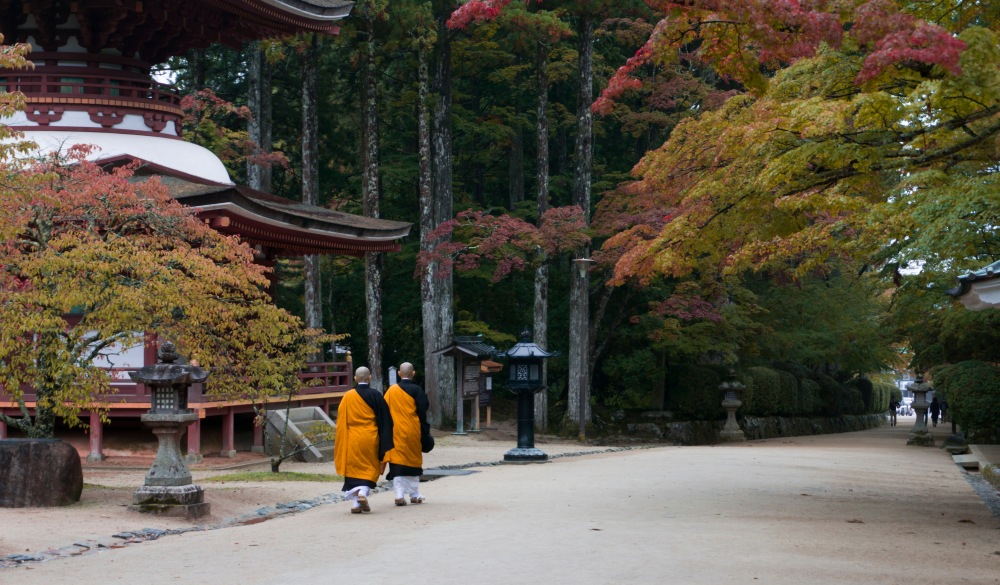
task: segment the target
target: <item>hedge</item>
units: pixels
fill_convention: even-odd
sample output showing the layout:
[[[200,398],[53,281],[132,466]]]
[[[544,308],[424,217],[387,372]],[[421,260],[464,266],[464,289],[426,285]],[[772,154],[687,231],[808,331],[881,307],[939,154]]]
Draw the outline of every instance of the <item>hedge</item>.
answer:
[[[861,378],[842,384],[830,376],[815,373],[795,364],[777,363],[774,368],[761,366],[748,367],[740,373],[740,381],[746,386],[741,396],[743,404],[739,411],[741,415],[766,417],[773,416],[793,417],[798,416],[831,416],[871,414],[885,412],[893,392],[899,397],[899,390],[892,384],[876,382]],[[719,366],[679,365],[670,368],[668,374],[669,384],[667,406],[679,420],[716,420],[725,416],[721,407],[722,395],[717,386],[727,377],[727,369]]]
[[[762,367],[751,367],[746,370],[746,384],[752,391],[752,401],[745,405],[744,414],[754,414],[760,416],[770,416],[777,415],[782,408],[780,402],[782,395],[782,380],[778,371],[770,368]]]
[[[680,420],[715,420],[726,416],[721,404],[723,398],[718,386],[724,380],[725,370],[720,367],[697,366],[678,366],[670,369],[667,406]]]
[[[935,387],[945,396],[949,404],[949,411],[963,431],[969,443],[990,444],[1000,444],[1000,369],[986,362],[976,361],[964,361],[953,365],[942,367],[934,372]]]

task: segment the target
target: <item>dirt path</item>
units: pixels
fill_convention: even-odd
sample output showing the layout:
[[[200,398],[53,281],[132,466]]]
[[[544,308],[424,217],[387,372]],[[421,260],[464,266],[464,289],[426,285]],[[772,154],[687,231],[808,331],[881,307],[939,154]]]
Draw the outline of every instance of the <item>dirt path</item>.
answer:
[[[905,447],[905,427],[885,428],[858,433],[784,439],[714,447],[666,447],[557,459],[548,464],[489,466],[472,475],[445,478],[422,485],[429,502],[418,506],[394,507],[389,493],[372,496],[372,514],[350,515],[345,504],[331,504],[259,524],[172,536],[101,553],[0,570],[0,583],[57,583],[71,577],[76,585],[137,582],[258,583],[402,582],[419,583],[708,583],[827,584],[1000,583],[1000,525],[942,449]],[[442,460],[488,461],[511,445],[474,444],[449,436],[435,451]],[[64,510],[61,522],[81,522],[91,511],[86,505]],[[0,511],[0,526],[6,538],[11,522],[10,511]],[[545,450],[567,452],[579,446],[549,444]],[[267,499],[253,488],[246,498]]]

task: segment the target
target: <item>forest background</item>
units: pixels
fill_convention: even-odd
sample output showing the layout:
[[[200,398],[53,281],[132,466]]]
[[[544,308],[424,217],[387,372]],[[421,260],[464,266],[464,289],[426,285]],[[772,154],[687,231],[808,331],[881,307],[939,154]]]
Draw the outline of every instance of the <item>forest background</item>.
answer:
[[[684,388],[701,384],[711,393],[723,367],[776,367],[800,380],[795,414],[859,410],[824,395],[825,380],[878,379],[908,365],[921,370],[965,360],[999,361],[996,311],[968,312],[946,294],[958,274],[996,261],[1000,142],[1000,8],[992,3],[955,0],[892,0],[480,1],[359,1],[337,37],[284,39],[235,49],[213,46],[171,61],[162,68],[188,97],[187,137],[220,153],[236,181],[340,210],[415,222],[415,231],[399,253],[360,259],[337,257],[278,263],[277,303],[332,332],[347,333],[355,361],[377,369],[412,360],[432,387],[454,387],[453,375],[427,356],[456,334],[482,334],[487,342],[506,349],[528,325],[541,345],[561,353],[548,364],[548,389],[537,412],[545,422],[573,420],[580,382],[589,386],[596,415],[618,409],[689,409],[692,417],[718,414],[705,399],[686,396]],[[590,255],[596,262],[586,278],[578,277],[571,259]],[[455,406],[443,392],[434,416],[447,419]],[[586,356],[571,352],[570,336],[584,341]]]

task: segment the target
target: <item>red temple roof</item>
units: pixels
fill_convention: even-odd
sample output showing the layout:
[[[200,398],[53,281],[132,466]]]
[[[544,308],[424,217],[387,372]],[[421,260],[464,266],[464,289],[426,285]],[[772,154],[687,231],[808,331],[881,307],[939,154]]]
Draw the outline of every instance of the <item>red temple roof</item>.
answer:
[[[125,54],[154,64],[191,48],[203,48],[217,42],[236,47],[245,41],[308,32],[335,34],[339,31],[336,22],[350,14],[354,3],[343,0],[188,0],[180,4],[164,0],[0,0],[0,26],[6,42],[31,40],[45,51],[54,51],[64,44],[67,33],[75,33],[82,48],[95,53],[107,47],[117,47]]]
[[[227,185],[207,185],[186,181],[175,177],[161,176],[161,181],[178,201],[197,210],[198,216],[207,220],[213,228],[220,232],[238,235],[250,245],[265,248],[273,255],[336,254],[360,255],[366,252],[390,252],[400,250],[399,240],[407,235],[412,227],[411,223],[359,216],[321,207],[304,204],[243,186]]]

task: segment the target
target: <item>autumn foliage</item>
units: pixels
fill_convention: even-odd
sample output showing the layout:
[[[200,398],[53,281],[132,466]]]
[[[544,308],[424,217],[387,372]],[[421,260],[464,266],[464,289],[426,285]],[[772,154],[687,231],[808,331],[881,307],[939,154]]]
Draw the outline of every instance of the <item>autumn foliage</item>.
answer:
[[[541,228],[508,214],[495,215],[482,211],[469,210],[459,213],[455,219],[443,223],[428,236],[431,240],[440,242],[431,252],[422,252],[418,259],[417,274],[434,261],[439,267],[439,276],[446,277],[454,270],[469,272],[488,266],[493,270],[491,278],[495,283],[513,272],[536,266],[546,258],[577,249],[589,241],[582,211],[578,206],[551,208],[543,214]]]
[[[288,392],[298,383],[295,375],[311,349],[313,334],[303,329],[298,319],[271,304],[264,267],[255,264],[250,249],[233,238],[213,231],[170,196],[157,178],[136,177],[132,165],[106,170],[86,161],[88,147],[72,147],[61,156],[33,162],[7,155],[0,162],[0,283],[0,385],[18,400],[26,387],[37,395],[38,416],[7,420],[32,436],[51,435],[54,417],[62,417],[72,425],[81,409],[101,411],[112,393],[112,375],[106,367],[115,366],[121,349],[143,344],[151,333],[174,342],[186,357],[211,370],[210,393],[220,398],[253,398]]]

